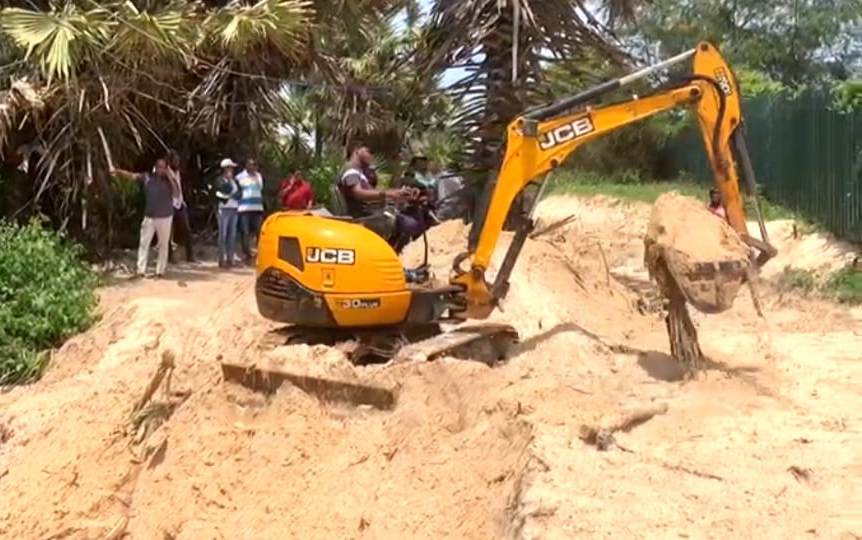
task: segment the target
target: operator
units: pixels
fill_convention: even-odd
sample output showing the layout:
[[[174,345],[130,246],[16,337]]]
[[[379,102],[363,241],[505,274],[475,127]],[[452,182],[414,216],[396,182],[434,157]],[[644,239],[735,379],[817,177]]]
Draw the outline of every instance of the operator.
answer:
[[[357,144],[350,154],[350,158],[338,183],[340,189],[346,198],[348,213],[355,218],[365,217],[375,214],[374,210],[383,206],[388,201],[399,203],[415,202],[419,196],[418,190],[408,187],[404,187],[400,189],[377,189],[373,187],[364,171],[369,170],[373,161],[373,157],[368,147],[363,144]],[[419,217],[399,212],[396,217],[396,237],[393,243],[396,252],[400,252],[409,242],[421,236],[426,229],[425,225]]]

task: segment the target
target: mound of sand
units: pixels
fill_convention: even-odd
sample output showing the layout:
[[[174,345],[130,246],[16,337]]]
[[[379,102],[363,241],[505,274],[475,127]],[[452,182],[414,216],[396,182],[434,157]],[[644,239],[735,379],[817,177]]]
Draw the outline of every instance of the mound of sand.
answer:
[[[714,216],[697,200],[673,192],[661,195],[654,204],[645,236],[645,263],[651,274],[670,298],[672,286],[666,282],[665,267],[688,301],[697,309],[706,313],[719,313],[730,309],[740,288],[745,281],[750,264],[749,257],[750,249],[727,222]]]
[[[527,243],[512,275],[509,296],[492,318],[515,325],[523,338],[509,363],[493,369],[479,363],[445,359],[425,364],[355,367],[330,348],[285,346],[264,354],[254,345],[272,326],[255,312],[252,271],[220,272],[212,265],[176,272],[173,279],[122,284],[102,289],[102,322],[58,350],[46,377],[35,385],[0,391],[0,537],[5,538],[358,538],[539,538],[717,536],[803,537],[810,531],[834,538],[851,526],[836,514],[846,502],[857,445],[849,429],[859,374],[846,366],[856,366],[852,322],[816,314],[800,323],[785,313],[788,340],[776,333],[774,350],[781,354],[784,383],[769,370],[745,372],[758,386],[727,376],[681,386],[664,375],[669,369],[663,323],[634,311],[631,293],[614,278],[614,268],[640,258],[645,217],[627,220],[620,205],[576,204],[569,198],[557,200],[561,213],[578,213],[578,221],[560,232]],[[269,397],[221,380],[220,362],[307,365],[308,374],[371,383],[397,392],[397,405],[390,410],[328,402],[287,383]],[[630,452],[598,452],[577,439],[578,426],[619,410],[622,404],[669,400],[670,413],[619,436]],[[706,332],[706,348],[735,369],[740,359],[762,366],[766,348],[752,331],[751,318],[732,311]],[[163,385],[152,397],[155,404],[175,403],[143,445],[153,451],[141,461],[129,416],[168,350],[176,359],[168,393]],[[446,280],[453,257],[466,247],[467,227],[451,221],[430,231],[430,262],[439,279]],[[404,260],[422,260],[422,242],[410,246]],[[502,257],[511,235],[502,236],[495,263]],[[788,471],[791,466],[809,478],[803,482]],[[818,329],[806,337],[798,329]]]

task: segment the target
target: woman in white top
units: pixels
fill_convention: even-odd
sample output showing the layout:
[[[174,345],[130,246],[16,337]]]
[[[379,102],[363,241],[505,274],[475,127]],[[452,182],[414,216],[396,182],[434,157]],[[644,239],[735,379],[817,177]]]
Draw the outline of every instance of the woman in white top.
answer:
[[[222,173],[216,181],[215,189],[218,200],[218,226],[219,230],[218,241],[218,249],[219,267],[226,268],[233,266],[236,240],[239,200],[241,196],[241,192],[234,176],[234,172],[237,165],[229,158],[225,158],[220,163]]]

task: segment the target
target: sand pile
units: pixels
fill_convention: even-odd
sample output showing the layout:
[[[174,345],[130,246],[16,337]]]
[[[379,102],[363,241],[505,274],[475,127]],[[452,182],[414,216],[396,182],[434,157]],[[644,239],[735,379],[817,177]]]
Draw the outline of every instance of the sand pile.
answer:
[[[104,320],[91,331],[71,341],[55,357],[52,372],[33,389],[20,388],[0,398],[3,427],[13,433],[0,449],[0,535],[15,538],[101,538],[120,523],[131,538],[195,538],[280,537],[286,530],[314,538],[350,538],[427,537],[492,538],[506,527],[507,502],[523,469],[532,428],[511,384],[536,368],[518,363],[493,370],[481,364],[447,359],[427,364],[356,368],[340,352],[322,347],[292,346],[261,353],[254,343],[273,326],[255,314],[251,272],[230,275],[213,271],[174,281],[124,284],[103,293]],[[565,326],[582,314],[593,287],[589,269],[574,261],[574,246],[565,244],[564,250],[543,242],[529,242],[514,274],[512,291],[497,319],[515,323],[523,338],[520,355],[566,359],[582,348],[594,356],[608,354],[601,345]],[[397,405],[389,410],[324,401],[287,383],[270,398],[221,381],[220,362],[307,366],[308,374],[379,386],[397,393]],[[168,396],[163,385],[151,399],[155,408],[174,403],[139,445],[130,416],[167,350],[176,361]],[[431,263],[445,280],[453,257],[466,246],[467,228],[455,221],[431,231]],[[609,309],[627,308],[623,295],[614,296]],[[410,248],[411,255],[421,257],[421,241]],[[564,361],[558,368],[562,374],[574,368]],[[501,243],[500,256],[510,238],[507,234]]]
[[[859,374],[848,369],[859,342],[848,342],[853,323],[816,313],[800,323],[786,314],[787,340],[774,340],[785,370],[775,377],[762,357],[770,351],[752,329],[751,318],[731,311],[708,322],[706,349],[734,370],[741,358],[765,371],[745,371],[756,387],[727,374],[682,386],[664,374],[675,365],[668,355],[662,322],[635,312],[632,293],[615,278],[615,268],[640,258],[645,218],[626,221],[620,206],[576,205],[561,201],[560,211],[578,213],[579,221],[553,235],[528,242],[513,274],[509,296],[492,318],[515,325],[523,338],[509,362],[493,369],[479,363],[446,359],[422,364],[358,367],[347,364],[342,353],[329,348],[293,346],[262,353],[254,344],[273,327],[255,313],[252,271],[220,272],[211,265],[185,271],[177,279],[123,283],[102,290],[103,321],[59,350],[47,377],[33,386],[0,391],[0,538],[107,538],[175,538],[535,538],[733,536],[752,530],[756,536],[795,538],[816,532],[834,538],[851,526],[831,514],[846,506],[855,448],[849,429]],[[397,393],[397,406],[386,410],[322,400],[288,383],[268,397],[222,381],[220,362],[307,365],[308,373],[380,385]],[[631,452],[600,452],[577,439],[578,427],[635,402],[670,401],[670,412],[622,435],[619,442]],[[176,362],[168,393],[164,385],[153,395],[152,405],[174,404],[139,445],[129,416],[167,351]],[[452,258],[466,247],[467,227],[452,221],[430,231],[430,259],[439,279],[447,279]],[[411,245],[405,258],[421,259],[422,242]],[[496,258],[498,263],[511,237],[503,234]],[[794,478],[788,468],[810,472],[807,481]]]

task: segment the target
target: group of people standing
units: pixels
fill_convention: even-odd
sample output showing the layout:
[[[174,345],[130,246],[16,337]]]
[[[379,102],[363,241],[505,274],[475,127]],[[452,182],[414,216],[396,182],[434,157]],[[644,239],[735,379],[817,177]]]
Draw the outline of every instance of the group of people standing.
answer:
[[[237,174],[235,172],[239,166],[229,157],[220,161],[221,174],[215,182],[214,189],[218,203],[217,211],[218,223],[218,263],[220,268],[229,268],[240,262],[247,264],[251,263],[264,215],[263,194],[264,179],[259,171],[257,160],[251,158],[246,160],[244,169]],[[307,209],[313,207],[314,197],[313,190],[300,171],[295,171],[291,176],[282,181],[279,191],[279,199],[282,209]],[[235,251],[236,237],[239,233],[243,259],[237,261]]]
[[[441,202],[448,183],[458,188],[460,179],[435,169],[425,156],[414,156],[407,171],[398,181],[399,188],[379,189],[373,155],[367,146],[359,144],[354,147],[340,177],[335,181],[347,204],[347,213],[354,218],[366,217],[380,211],[383,206],[391,204],[399,208],[395,222],[395,233],[389,240],[398,252],[411,241],[419,237],[430,227],[440,222]],[[168,151],[164,157],[157,159],[150,171],[137,173],[115,168],[110,171],[113,176],[142,183],[145,196],[144,218],[141,224],[136,270],[136,277],[142,277],[147,269],[150,248],[154,235],[159,242],[155,278],[163,277],[171,255],[172,237],[183,243],[188,261],[195,262],[188,207],[184,198],[179,156],[175,151]],[[218,232],[218,263],[221,268],[252,263],[264,215],[263,193],[264,179],[254,158],[247,159],[242,168],[229,157],[220,161],[220,173],[212,186],[217,202]],[[281,182],[278,192],[279,207],[283,210],[305,210],[314,207],[315,195],[311,185],[298,170]],[[240,254],[236,248],[237,235],[240,240]]]
[[[158,253],[154,278],[164,277],[168,262],[172,257],[172,236],[185,245],[187,262],[195,262],[192,235],[187,204],[184,198],[178,153],[170,150],[164,157],[157,159],[150,171],[137,173],[115,168],[110,171],[113,176],[130,181],[142,182],[145,200],[144,215],[141,225],[135,277],[139,278],[145,275],[148,266],[149,250],[155,235]],[[250,263],[253,259],[253,251],[262,222],[264,210],[262,197],[263,179],[255,159],[251,158],[246,161],[244,170],[234,176],[237,165],[230,159],[222,160],[222,173],[217,184],[219,235],[219,265],[225,268],[240,262]],[[239,232],[243,259],[235,259],[235,239]]]
[[[238,262],[249,264],[253,259],[253,248],[257,243],[257,239],[263,219],[264,208],[263,203],[263,186],[264,180],[259,170],[257,161],[252,158],[247,159],[243,170],[235,175],[238,165],[229,158],[225,158],[220,162],[221,174],[215,184],[215,193],[218,200],[218,263],[220,268],[230,268]],[[236,234],[239,233],[243,258],[237,262],[235,251]]]

